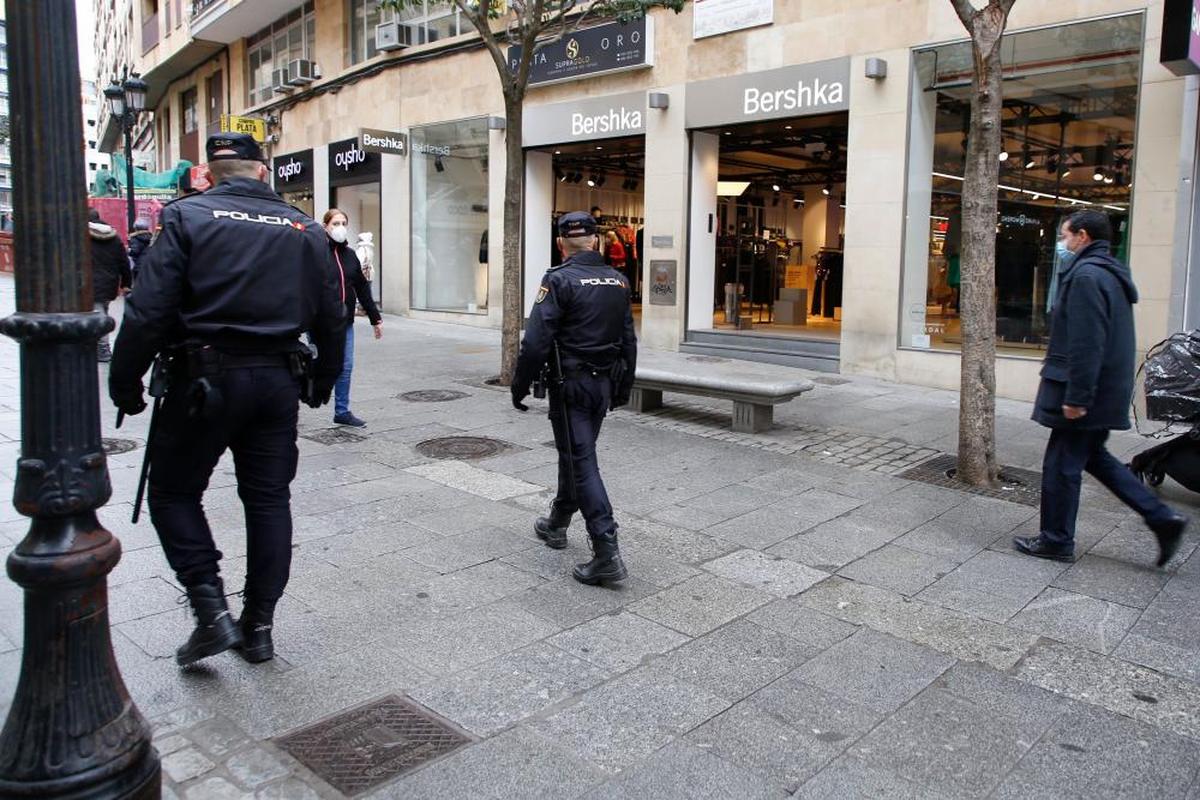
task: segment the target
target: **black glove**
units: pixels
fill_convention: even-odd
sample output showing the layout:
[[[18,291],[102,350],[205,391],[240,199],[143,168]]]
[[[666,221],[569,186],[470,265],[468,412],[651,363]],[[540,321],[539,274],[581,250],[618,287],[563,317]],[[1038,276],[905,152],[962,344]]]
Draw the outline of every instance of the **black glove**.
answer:
[[[515,384],[511,386],[512,404],[514,408],[525,413],[529,410],[528,406],[521,402],[529,393],[529,388],[518,386]]]
[[[338,376],[325,377],[319,376],[314,379],[312,396],[306,400],[307,405],[313,408],[318,408],[329,402],[335,384]]]
[[[611,399],[610,410],[612,410],[627,405],[629,402],[631,394],[631,388],[620,387],[614,389]]]
[[[144,399],[144,385],[139,381],[136,385],[120,386],[110,385],[110,398],[119,411],[131,416],[139,414],[146,409],[147,405]]]

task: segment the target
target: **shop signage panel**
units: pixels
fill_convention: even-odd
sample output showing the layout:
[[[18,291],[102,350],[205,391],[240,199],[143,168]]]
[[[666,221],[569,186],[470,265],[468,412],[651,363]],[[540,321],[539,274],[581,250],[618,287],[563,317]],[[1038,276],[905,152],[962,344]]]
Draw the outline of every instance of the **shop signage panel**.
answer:
[[[645,134],[646,96],[643,91],[603,97],[585,98],[571,102],[523,108],[523,147],[529,147]]]
[[[691,129],[754,121],[795,117],[849,110],[850,59],[845,57],[830,60],[691,83],[686,86],[686,126]]]
[[[1160,57],[1161,63],[1175,75],[1185,75],[1200,74],[1200,0],[1164,0],[1162,39]]]
[[[699,39],[753,27],[772,24],[773,20],[774,0],[693,0],[693,18],[694,22],[693,39]]]
[[[536,52],[530,70],[529,85],[541,85],[597,76],[603,74],[645,68],[653,66],[653,20],[647,17],[625,24],[614,22],[580,30],[546,46]],[[515,69],[521,58],[522,48],[512,45],[507,52],[510,69]]]
[[[257,142],[262,143],[266,141],[266,123],[263,119],[251,117],[231,115],[220,115],[220,132],[228,132],[249,133]]]
[[[361,148],[359,136],[328,144],[328,161],[329,181],[331,186],[350,185],[378,180],[381,173],[381,154],[367,152]]]
[[[400,132],[363,128],[360,133],[360,146],[363,151],[370,153],[390,154],[403,156],[407,155],[408,149],[407,135]]]
[[[676,305],[677,291],[677,260],[650,260],[650,277],[649,296],[651,305]]]
[[[299,190],[312,188],[314,179],[313,158],[312,148],[302,151],[276,156],[272,159],[273,186],[278,192]]]
[[[674,239],[673,235],[651,235],[651,247],[658,249],[670,249],[674,247]]]

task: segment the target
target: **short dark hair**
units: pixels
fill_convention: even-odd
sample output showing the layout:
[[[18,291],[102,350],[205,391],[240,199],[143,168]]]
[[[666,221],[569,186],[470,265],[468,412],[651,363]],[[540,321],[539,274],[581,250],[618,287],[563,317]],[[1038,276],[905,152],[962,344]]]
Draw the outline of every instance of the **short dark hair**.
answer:
[[[101,217],[97,209],[93,208],[89,208],[88,214],[88,218],[89,222],[101,222]]]
[[[1084,230],[1092,240],[1101,241],[1112,241],[1112,227],[1107,215],[1099,211],[1093,210],[1081,210],[1073,213],[1067,217],[1066,223],[1069,230],[1076,233]]]
[[[597,211],[602,211],[602,209],[600,206],[596,205],[596,206],[591,207],[590,212],[594,214]]]

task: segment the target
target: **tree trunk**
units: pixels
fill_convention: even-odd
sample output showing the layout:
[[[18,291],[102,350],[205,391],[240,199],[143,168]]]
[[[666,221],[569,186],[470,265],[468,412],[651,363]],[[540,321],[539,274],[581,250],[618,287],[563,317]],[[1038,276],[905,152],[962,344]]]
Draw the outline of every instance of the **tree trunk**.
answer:
[[[1007,19],[1007,8],[997,9],[993,3],[973,16],[971,31],[975,63],[970,124],[962,198],[962,251],[960,301],[962,348],[957,479],[974,486],[991,485],[998,477],[995,447],[995,363],[996,339],[995,264],[1002,99],[1000,41]]]
[[[521,285],[523,271],[522,248],[522,208],[525,159],[522,143],[522,116],[523,98],[505,93],[506,128],[506,159],[505,196],[503,212],[503,284],[501,362],[500,384],[510,386],[514,376],[523,324],[523,307]]]

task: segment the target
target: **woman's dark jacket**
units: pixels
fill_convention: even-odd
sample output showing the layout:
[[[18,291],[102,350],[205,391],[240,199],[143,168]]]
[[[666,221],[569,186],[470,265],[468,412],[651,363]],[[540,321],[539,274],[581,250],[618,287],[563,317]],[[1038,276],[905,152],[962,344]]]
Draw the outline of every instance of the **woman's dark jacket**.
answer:
[[[132,264],[132,269],[135,277],[142,257],[152,240],[152,233],[149,231],[135,231],[129,236],[128,254]]]
[[[101,222],[90,222],[89,227],[89,235],[91,240],[93,273],[93,301],[97,303],[110,302],[116,298],[122,286],[131,287],[132,279],[129,261],[126,249],[116,232],[111,226]]]
[[[347,310],[347,319],[353,320],[356,300],[362,305],[372,325],[378,324],[383,320],[370,291],[370,284],[362,273],[361,264],[354,250],[347,243],[339,244],[330,239],[331,257],[335,259],[335,266],[341,265],[344,283],[340,283]]]
[[[1061,278],[1051,320],[1050,338],[1041,373],[1041,381],[1032,418],[1043,425],[1053,428],[1094,430],[1098,429],[1121,430],[1130,428],[1129,411],[1135,375],[1135,338],[1133,306],[1139,298],[1128,267],[1111,256],[1108,241],[1095,241],[1082,250]],[[1087,414],[1078,420],[1068,421],[1062,414],[1063,404],[1087,408]]]

